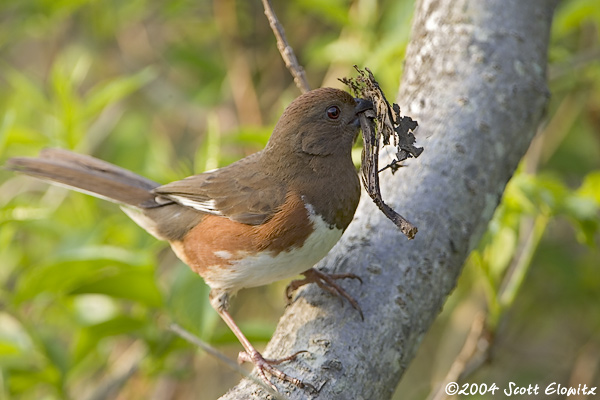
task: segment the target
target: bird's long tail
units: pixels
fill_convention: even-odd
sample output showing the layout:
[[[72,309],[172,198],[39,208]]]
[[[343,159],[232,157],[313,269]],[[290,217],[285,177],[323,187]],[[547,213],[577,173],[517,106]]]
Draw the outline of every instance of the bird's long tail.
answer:
[[[119,167],[92,157],[78,154],[66,150],[49,148],[42,150],[37,158],[18,157],[9,159],[6,165],[8,169],[16,171],[68,187],[75,190],[118,203],[141,208],[153,207],[155,195],[151,191],[160,185],[159,184]]]

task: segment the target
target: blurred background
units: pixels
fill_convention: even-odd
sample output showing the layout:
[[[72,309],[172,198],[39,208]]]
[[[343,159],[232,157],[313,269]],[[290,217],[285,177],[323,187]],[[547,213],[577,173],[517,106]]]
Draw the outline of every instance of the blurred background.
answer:
[[[62,147],[101,158],[163,183],[228,164],[263,147],[281,111],[299,94],[279,54],[259,0],[129,0],[5,0],[0,3],[0,165],[12,156],[35,155],[43,147]],[[208,288],[162,244],[144,232],[112,204],[0,170],[0,399],[215,399],[238,381],[239,375],[169,332],[168,327],[174,320],[234,359],[241,347],[208,304]],[[556,14],[549,54],[549,82],[553,94],[545,122],[510,184],[483,240],[467,261],[462,277],[395,394],[396,399],[426,399],[457,370],[460,381],[545,386],[550,383],[600,385],[600,82],[600,4],[595,0],[563,0]],[[312,87],[343,86],[336,78],[355,75],[351,65],[369,66],[391,100],[398,91],[414,3],[408,0],[295,0],[275,3],[275,9]],[[241,292],[233,303],[232,312],[245,334],[261,349],[268,340],[285,306],[283,293],[287,281]]]

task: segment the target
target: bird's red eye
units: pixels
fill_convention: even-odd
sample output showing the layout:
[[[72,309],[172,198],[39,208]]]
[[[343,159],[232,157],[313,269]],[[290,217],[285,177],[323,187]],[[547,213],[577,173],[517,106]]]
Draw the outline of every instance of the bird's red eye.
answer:
[[[340,111],[339,107],[335,106],[330,106],[327,110],[327,114],[328,118],[336,120],[340,115]]]

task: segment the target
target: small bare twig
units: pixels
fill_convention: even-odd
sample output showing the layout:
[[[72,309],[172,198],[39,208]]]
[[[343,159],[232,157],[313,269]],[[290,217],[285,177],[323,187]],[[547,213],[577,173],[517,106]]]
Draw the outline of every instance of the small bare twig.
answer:
[[[104,400],[117,397],[118,393],[137,372],[143,359],[147,356],[147,351],[141,341],[137,340],[121,353],[110,367],[106,374],[106,378],[87,396],[83,396],[80,392],[77,398],[85,397],[88,400]]]
[[[597,339],[591,338],[586,344],[582,346],[575,360],[571,374],[569,384],[572,388],[578,385],[587,385],[593,387],[594,385],[594,377],[600,369],[600,348]],[[584,400],[589,397],[582,394],[578,394],[571,399],[576,400]]]
[[[305,73],[298,61],[292,48],[287,41],[283,27],[278,20],[270,3],[269,0],[262,0],[263,6],[270,25],[274,33],[277,40],[277,46],[286,66],[294,78],[295,83],[302,93],[307,93],[310,89]]]
[[[480,341],[485,340],[487,333],[485,326],[486,316],[484,312],[480,312],[475,317],[472,323],[469,333],[461,350],[456,358],[438,389],[433,395],[428,398],[431,400],[445,400],[448,396],[445,391],[446,383],[459,381],[465,374],[468,370],[468,367],[477,356],[486,351],[489,343],[486,339],[485,349],[481,349]]]
[[[573,56],[566,62],[549,66],[548,71],[548,79],[551,81],[562,77],[566,75],[572,74],[576,71],[586,67],[592,63],[600,61],[600,47],[595,47],[593,48],[586,49]]]
[[[173,323],[169,327],[171,331],[190,343],[199,347],[210,355],[214,357],[241,375],[251,380],[255,383],[259,385],[271,395],[275,400],[290,400],[281,394],[276,392],[271,388],[266,385],[263,381],[252,376],[250,374],[234,361],[229,358],[210,345],[177,324]]]

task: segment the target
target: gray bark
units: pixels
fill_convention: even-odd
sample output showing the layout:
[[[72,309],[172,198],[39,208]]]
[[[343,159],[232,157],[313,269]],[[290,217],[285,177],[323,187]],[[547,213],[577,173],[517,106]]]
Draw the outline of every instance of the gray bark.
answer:
[[[411,40],[406,56],[404,73],[398,100],[402,113],[418,120],[417,144],[425,149],[423,154],[393,175],[388,170],[380,177],[384,201],[420,228],[416,238],[409,242],[364,193],[354,220],[340,242],[318,266],[329,272],[352,272],[362,277],[364,284],[349,280],[341,283],[360,304],[365,316],[364,322],[353,308],[311,284],[297,292],[295,301],[285,312],[264,355],[271,358],[284,357],[302,349],[311,352],[281,366],[282,371],[316,386],[320,399],[390,399],[403,373],[414,356],[420,341],[440,311],[446,298],[455,285],[465,259],[481,238],[509,180],[526,150],[541,120],[549,94],[546,85],[547,48],[553,11],[558,0],[419,0],[416,5]],[[220,399],[269,398],[263,390],[247,379]],[[317,398],[305,391],[277,382],[281,392],[292,399]]]

